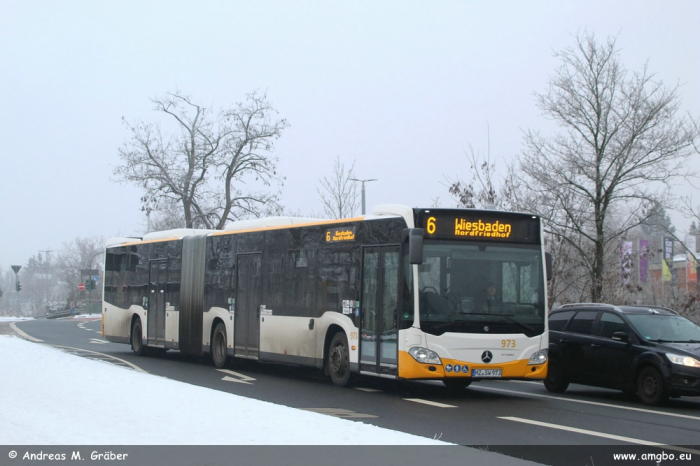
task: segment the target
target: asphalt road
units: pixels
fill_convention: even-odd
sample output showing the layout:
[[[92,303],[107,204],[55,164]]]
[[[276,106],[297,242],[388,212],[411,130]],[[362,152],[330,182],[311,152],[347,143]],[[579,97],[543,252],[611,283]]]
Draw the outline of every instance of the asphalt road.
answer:
[[[492,381],[475,383],[462,392],[452,392],[438,382],[401,382],[362,377],[353,388],[336,388],[320,371],[292,366],[235,360],[226,370],[217,370],[208,358],[187,357],[176,351],[138,357],[133,354],[128,345],[110,343],[100,337],[100,320],[63,319],[25,321],[14,324],[26,335],[78,355],[97,359],[200,386],[300,409],[310,410],[461,445],[479,447],[548,464],[572,464],[571,459],[590,455],[590,464],[625,464],[604,460],[616,452],[673,452],[678,459],[681,454],[693,456],[680,464],[700,464],[700,398],[671,399],[666,406],[651,408],[617,391],[572,385],[565,394],[552,395],[538,382]],[[604,455],[595,462],[593,455]]]

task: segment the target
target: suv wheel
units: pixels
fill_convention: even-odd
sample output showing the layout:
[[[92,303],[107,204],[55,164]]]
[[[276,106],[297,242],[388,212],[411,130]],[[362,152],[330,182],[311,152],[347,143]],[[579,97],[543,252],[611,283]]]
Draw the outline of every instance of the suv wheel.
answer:
[[[551,392],[558,393],[562,393],[567,389],[569,382],[565,374],[564,369],[560,362],[556,359],[550,359],[547,376],[544,381],[545,388]]]
[[[665,390],[661,373],[655,367],[645,367],[639,374],[637,381],[637,392],[640,399],[645,405],[658,405],[667,399],[668,395]]]

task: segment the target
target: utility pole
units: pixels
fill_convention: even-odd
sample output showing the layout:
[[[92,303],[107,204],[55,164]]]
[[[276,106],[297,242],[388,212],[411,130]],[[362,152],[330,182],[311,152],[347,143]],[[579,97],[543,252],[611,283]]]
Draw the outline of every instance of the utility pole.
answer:
[[[352,178],[349,179],[351,180],[363,183],[362,184],[361,188],[362,210],[362,215],[365,215],[366,211],[365,198],[365,182],[377,181],[379,179],[365,179],[363,180]]]

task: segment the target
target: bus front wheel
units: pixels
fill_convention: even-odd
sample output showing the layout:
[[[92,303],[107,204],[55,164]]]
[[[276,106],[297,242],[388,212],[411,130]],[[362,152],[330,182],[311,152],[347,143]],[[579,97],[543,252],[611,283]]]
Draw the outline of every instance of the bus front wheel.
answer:
[[[344,387],[349,385],[351,375],[349,359],[349,354],[347,338],[343,332],[336,333],[331,341],[327,361],[327,371],[330,375],[332,381],[335,386]]]
[[[144,346],[142,340],[142,325],[140,319],[137,318],[132,324],[131,335],[131,346],[133,351],[137,356],[141,356],[144,351]]]

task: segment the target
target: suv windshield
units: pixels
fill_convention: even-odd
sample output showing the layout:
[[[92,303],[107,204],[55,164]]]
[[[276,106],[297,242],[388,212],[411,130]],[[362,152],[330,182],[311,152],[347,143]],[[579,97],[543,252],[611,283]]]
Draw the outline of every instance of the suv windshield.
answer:
[[[544,279],[542,269],[542,255],[538,246],[522,245],[510,246],[476,243],[426,242],[424,249],[424,263],[419,266],[420,314],[421,328],[428,333],[439,335],[446,332],[473,333],[523,333],[531,337],[544,332]]]
[[[675,315],[647,314],[627,314],[628,318],[643,338],[650,341],[669,342],[675,342],[679,343],[684,342],[700,342],[700,326],[683,317]]]

